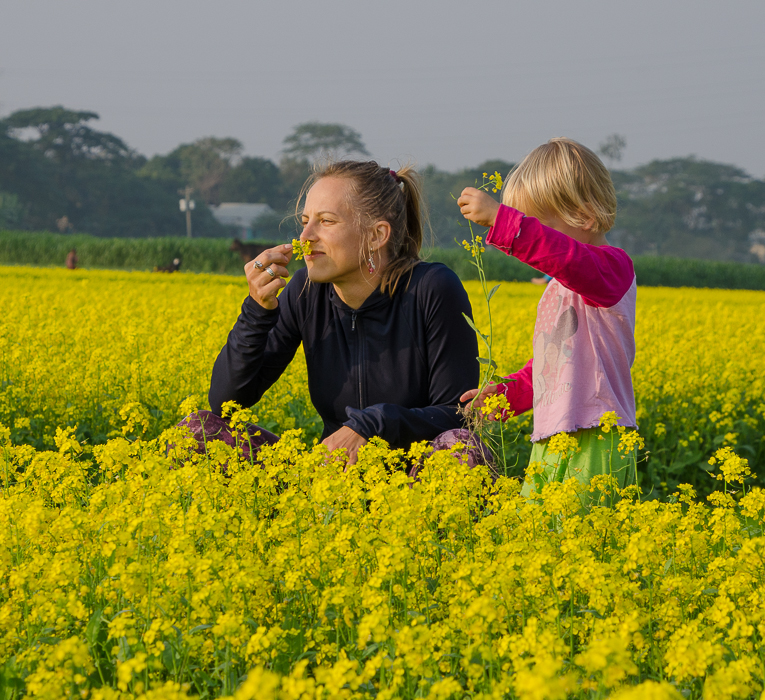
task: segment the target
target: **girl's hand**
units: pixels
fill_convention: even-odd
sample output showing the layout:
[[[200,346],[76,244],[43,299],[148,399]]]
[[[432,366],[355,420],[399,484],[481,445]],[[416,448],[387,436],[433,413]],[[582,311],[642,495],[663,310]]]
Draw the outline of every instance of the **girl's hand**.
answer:
[[[484,400],[489,396],[497,393],[498,386],[494,384],[489,384],[484,390],[476,401],[472,405],[473,409],[482,407],[484,404]],[[479,389],[474,389],[466,392],[460,397],[459,401],[462,403],[471,401],[479,394]]]
[[[462,192],[457,202],[460,207],[461,212],[465,218],[481,226],[490,227],[494,225],[497,213],[500,205],[490,196],[484,192],[472,187],[467,187]]]
[[[283,244],[267,250],[262,253],[255,259],[247,263],[244,267],[249,287],[250,296],[259,304],[266,309],[274,309],[278,307],[277,292],[287,284],[285,278],[289,276],[286,267],[292,256],[292,244]]]
[[[369,441],[348,427],[344,426],[323,440],[321,444],[326,445],[331,453],[338,449],[345,448],[347,452],[348,464],[351,465],[356,463],[358,450]]]

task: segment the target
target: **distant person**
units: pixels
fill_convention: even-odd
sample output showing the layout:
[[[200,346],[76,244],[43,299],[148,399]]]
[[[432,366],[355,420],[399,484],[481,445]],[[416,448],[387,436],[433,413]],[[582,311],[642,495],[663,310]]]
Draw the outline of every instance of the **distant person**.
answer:
[[[180,268],[181,264],[181,258],[177,257],[168,265],[154,268],[154,272],[162,272],[169,273],[178,272]]]
[[[635,404],[630,370],[635,356],[634,324],[635,320],[636,280],[632,261],[624,250],[608,245],[606,238],[616,215],[616,195],[609,172],[593,151],[567,138],[555,138],[531,152],[509,176],[500,205],[487,194],[469,186],[457,200],[463,215],[472,222],[491,227],[485,242],[552,277],[539,303],[533,338],[533,358],[521,370],[507,378],[515,381],[488,386],[480,400],[492,393],[503,392],[516,415],[534,407],[531,462],[541,463],[547,480],[554,480],[560,457],[548,451],[549,437],[565,431],[575,438],[580,448],[570,460],[567,475],[586,483],[597,474],[612,474],[623,487],[631,478],[632,456],[612,451],[612,441],[601,439],[600,420],[605,413],[614,411],[621,426],[636,427]],[[476,388],[462,395],[461,401],[471,400],[479,393]],[[530,495],[533,485],[525,482],[522,493]]]
[[[67,269],[73,270],[77,269],[78,265],[78,258],[76,249],[74,247],[68,252],[65,263]]]

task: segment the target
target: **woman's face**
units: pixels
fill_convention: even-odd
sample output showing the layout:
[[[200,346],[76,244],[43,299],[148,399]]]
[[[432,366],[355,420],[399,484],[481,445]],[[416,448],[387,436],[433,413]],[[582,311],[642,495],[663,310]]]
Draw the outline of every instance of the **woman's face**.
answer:
[[[360,262],[360,251],[362,243],[362,237],[355,222],[350,205],[350,183],[346,178],[324,177],[319,180],[311,187],[306,196],[302,217],[303,230],[300,236],[301,241],[311,241],[311,253],[305,257],[309,279],[318,283],[330,282],[339,285],[361,282],[364,278]]]

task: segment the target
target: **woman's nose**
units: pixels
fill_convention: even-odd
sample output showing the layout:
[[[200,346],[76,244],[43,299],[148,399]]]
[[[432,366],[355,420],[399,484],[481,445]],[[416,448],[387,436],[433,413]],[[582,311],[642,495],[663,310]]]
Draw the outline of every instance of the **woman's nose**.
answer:
[[[304,225],[301,233],[299,237],[302,242],[304,242],[307,240],[315,240],[315,226],[310,221]]]

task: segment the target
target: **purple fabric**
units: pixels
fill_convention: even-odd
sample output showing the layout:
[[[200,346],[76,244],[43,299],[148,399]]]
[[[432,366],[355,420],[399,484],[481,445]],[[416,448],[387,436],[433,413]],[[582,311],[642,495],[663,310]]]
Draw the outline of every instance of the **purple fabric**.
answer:
[[[227,421],[210,411],[203,410],[185,417],[177,426],[189,428],[197,442],[196,453],[205,454],[205,443],[219,440],[232,447],[237,446],[237,437],[233,434]],[[279,440],[278,436],[254,424],[247,424],[247,430],[248,436],[240,436],[238,441],[244,460],[251,461],[250,446],[252,446],[253,458],[257,457],[257,453],[262,446],[266,444],[273,445]]]
[[[467,459],[467,464],[471,469],[479,465],[488,465],[493,476],[494,474],[494,460],[488,448],[474,433],[464,429],[453,429],[439,434],[431,443],[433,451],[447,450],[459,455],[464,455]],[[416,464],[409,469],[410,477],[416,477],[422,468],[422,464]],[[456,453],[452,450],[457,443],[461,443],[465,446]]]

